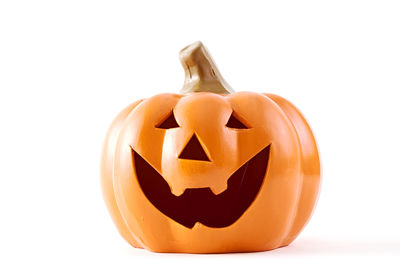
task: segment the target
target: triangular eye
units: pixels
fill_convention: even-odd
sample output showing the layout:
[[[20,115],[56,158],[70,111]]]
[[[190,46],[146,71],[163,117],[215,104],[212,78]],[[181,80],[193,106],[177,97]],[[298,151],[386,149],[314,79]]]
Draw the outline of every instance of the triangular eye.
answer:
[[[177,123],[173,113],[172,111],[167,118],[162,121],[162,122],[157,125],[156,124],[156,128],[166,129],[175,128],[179,127],[178,123]]]
[[[228,128],[241,129],[247,129],[249,128],[245,125],[232,113],[226,125]]]

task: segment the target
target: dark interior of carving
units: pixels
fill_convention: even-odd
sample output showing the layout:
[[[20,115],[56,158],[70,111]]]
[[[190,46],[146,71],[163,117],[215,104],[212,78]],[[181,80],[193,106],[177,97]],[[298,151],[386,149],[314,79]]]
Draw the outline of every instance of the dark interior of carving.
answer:
[[[178,158],[183,159],[197,160],[204,161],[210,161],[208,157],[200,143],[196,135],[194,134],[191,138],[188,143],[185,147],[180,154]]]
[[[156,128],[165,129],[175,128],[179,127],[179,126],[174,116],[174,114],[175,113],[171,112],[166,119],[165,119],[160,123],[157,126],[156,124]]]
[[[191,228],[198,222],[209,227],[219,228],[226,227],[234,223],[247,209],[252,203],[256,197],[263,183],[267,169],[270,151],[270,144],[245,163],[230,176],[227,189],[216,196],[209,188],[187,188],[182,195],[177,196],[172,193],[167,182],[145,159],[132,149],[132,156],[137,178],[142,189],[148,200],[159,210],[165,215],[186,227]]]
[[[248,129],[248,127],[238,119],[234,113],[232,113],[226,125],[226,126],[230,128],[241,129]]]

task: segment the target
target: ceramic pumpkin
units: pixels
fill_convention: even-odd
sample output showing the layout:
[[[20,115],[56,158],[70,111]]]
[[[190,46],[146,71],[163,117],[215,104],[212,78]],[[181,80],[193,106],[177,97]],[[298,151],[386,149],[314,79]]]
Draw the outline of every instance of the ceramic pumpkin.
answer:
[[[296,238],[310,217],[318,195],[320,180],[320,164],[316,143],[310,128],[302,115],[290,102],[276,95],[247,92],[234,93],[222,77],[204,46],[199,41],[183,49],[179,55],[185,71],[185,81],[181,94],[162,94],[132,103],[117,116],[109,129],[103,149],[101,175],[103,193],[106,204],[120,233],[132,246],[159,252],[212,253],[264,251],[288,245]]]

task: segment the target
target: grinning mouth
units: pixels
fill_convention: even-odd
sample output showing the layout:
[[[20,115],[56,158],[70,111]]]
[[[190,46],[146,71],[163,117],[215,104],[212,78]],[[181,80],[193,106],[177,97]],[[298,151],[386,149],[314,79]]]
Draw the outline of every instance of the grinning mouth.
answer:
[[[228,180],[228,188],[220,194],[216,195],[208,188],[187,188],[182,195],[178,196],[172,194],[170,187],[163,177],[144,159],[132,148],[132,155],[138,181],[146,197],[157,209],[170,218],[188,228],[192,228],[197,221],[209,227],[219,228],[226,227],[234,223],[247,209],[254,200],[263,182],[267,169],[270,151],[270,145],[268,145],[233,173]]]

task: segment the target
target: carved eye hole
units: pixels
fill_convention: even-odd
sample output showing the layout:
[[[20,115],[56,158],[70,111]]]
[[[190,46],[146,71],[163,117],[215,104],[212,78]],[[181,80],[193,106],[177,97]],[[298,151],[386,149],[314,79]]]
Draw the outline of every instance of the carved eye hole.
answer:
[[[156,124],[156,128],[165,129],[175,128],[179,127],[178,123],[177,123],[173,112],[171,112],[167,117],[167,118],[162,121],[157,125]]]
[[[248,127],[243,123],[232,113],[226,125],[226,127],[236,129],[249,129],[249,127]]]

